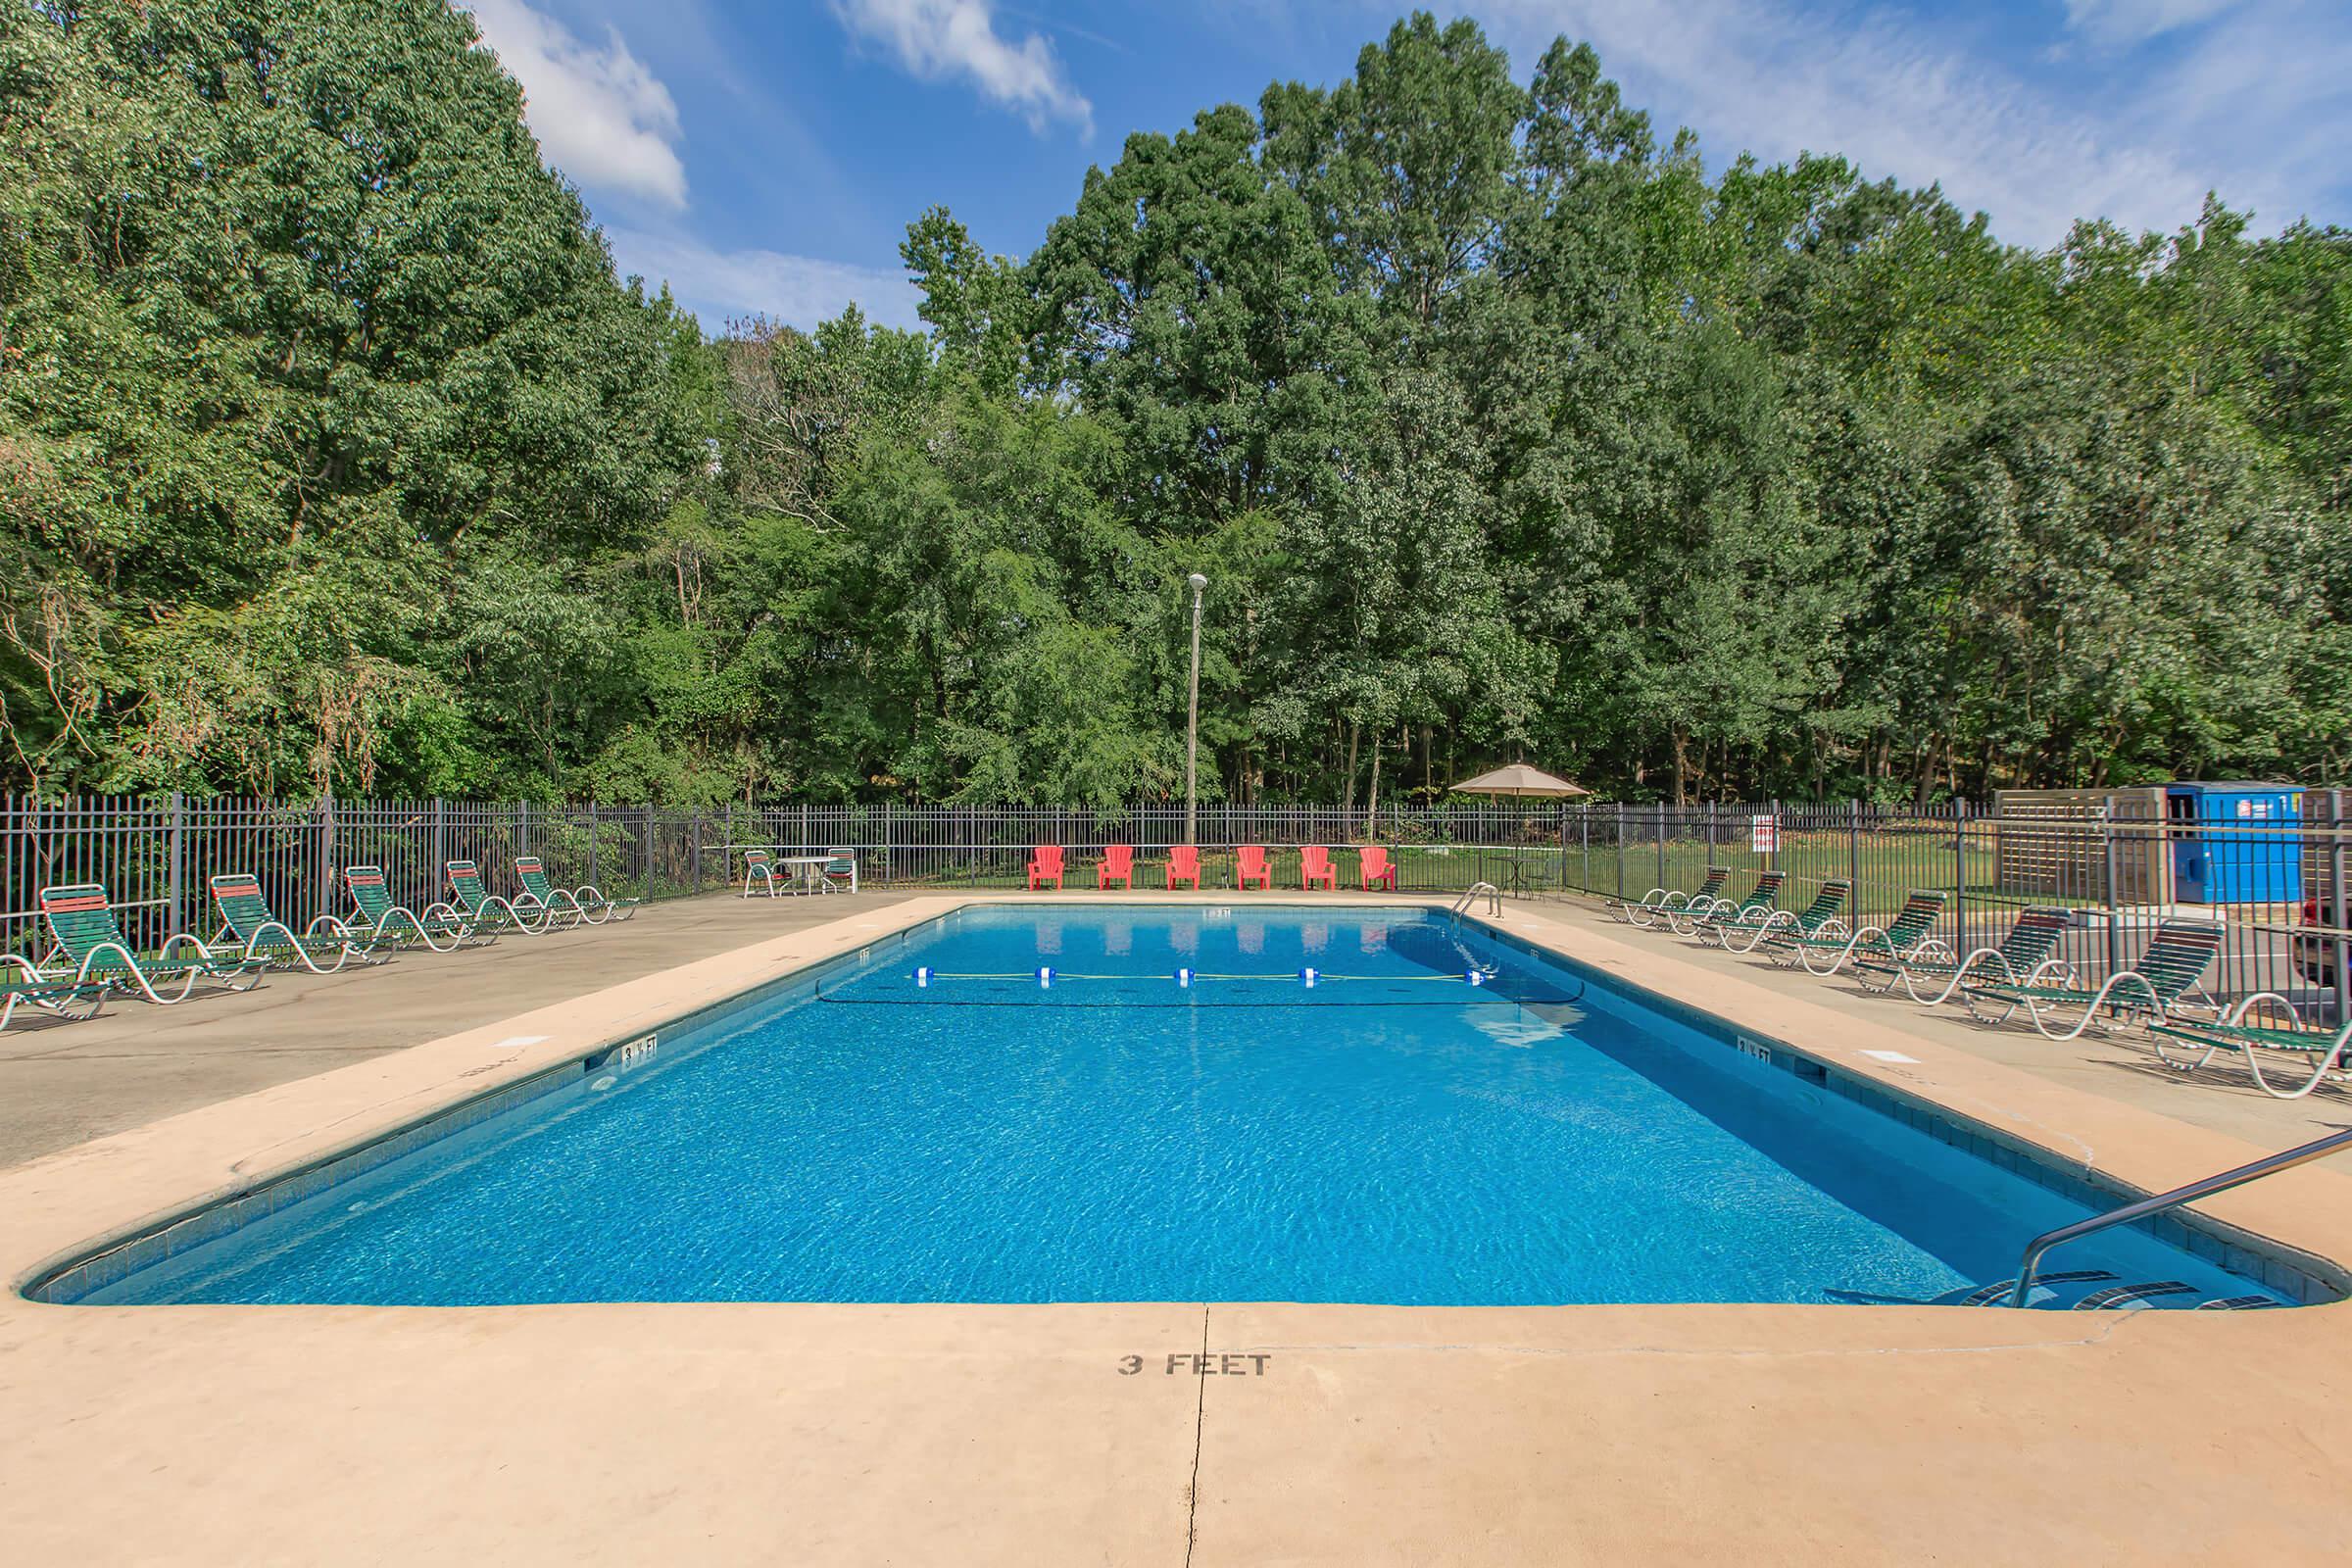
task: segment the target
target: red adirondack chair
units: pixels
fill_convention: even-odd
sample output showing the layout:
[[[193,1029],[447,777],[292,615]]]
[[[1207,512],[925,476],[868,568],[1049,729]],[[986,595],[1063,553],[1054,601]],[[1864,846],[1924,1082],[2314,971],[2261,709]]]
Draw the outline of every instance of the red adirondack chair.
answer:
[[[1173,891],[1180,883],[1189,882],[1196,891],[1200,888],[1199,851],[1197,847],[1188,845],[1171,847],[1165,869],[1165,889]]]
[[[1300,877],[1302,890],[1312,890],[1319,886],[1328,891],[1337,892],[1336,869],[1331,865],[1329,848],[1309,845],[1300,849]]]
[[[1102,858],[1097,865],[1098,889],[1106,888],[1115,883],[1124,888],[1132,889],[1133,846],[1121,844],[1105,845]]]
[[[1049,880],[1057,891],[1063,887],[1063,849],[1057,845],[1040,845],[1034,847],[1026,867],[1027,889],[1034,892]]]
[[[1377,846],[1364,846],[1358,851],[1362,890],[1369,891],[1381,887],[1393,892],[1396,890],[1397,871],[1384,847]]]
[[[1265,847],[1252,845],[1240,847],[1237,852],[1236,889],[1246,890],[1253,883],[1269,892],[1271,888],[1271,869]]]

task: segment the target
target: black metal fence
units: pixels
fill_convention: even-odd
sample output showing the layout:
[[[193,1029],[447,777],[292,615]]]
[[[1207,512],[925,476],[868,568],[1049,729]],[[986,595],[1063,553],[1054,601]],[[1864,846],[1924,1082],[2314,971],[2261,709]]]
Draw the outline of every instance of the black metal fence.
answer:
[[[1782,903],[1800,907],[1831,877],[1850,880],[1855,917],[1883,921],[1915,887],[1948,893],[1943,936],[1962,948],[1993,943],[2027,905],[2061,904],[2077,913],[2068,953],[2090,978],[2131,963],[2166,914],[2220,918],[2227,937],[2207,989],[2223,997],[2273,991],[2294,998],[2309,1017],[2345,1017],[2350,791],[2303,791],[2291,819],[2255,817],[2224,823],[2117,818],[2105,811],[1897,810],[1857,803],[1668,806],[1505,801],[1380,808],[1206,806],[1197,813],[1204,886],[1232,886],[1233,846],[1267,846],[1278,886],[1297,886],[1300,847],[1330,846],[1343,888],[1358,885],[1357,845],[1386,847],[1404,892],[1449,893],[1492,882],[1511,897],[1640,896],[1652,887],[1693,887],[1711,863],[1728,868],[1735,893],[1767,866],[1788,874]],[[255,873],[277,914],[295,923],[343,906],[342,866],[380,864],[396,899],[417,906],[443,895],[442,866],[453,858],[478,860],[492,889],[511,889],[515,855],[540,855],[557,881],[662,900],[737,885],[743,849],[854,855],[863,886],[938,890],[1020,887],[1031,845],[1064,846],[1074,886],[1093,885],[1092,863],[1109,843],[1136,847],[1138,888],[1158,886],[1166,848],[1188,841],[1184,808],[1153,805],[1116,810],[1042,808],[779,805],[693,809],[430,802],[0,797],[0,948],[28,953],[41,946],[35,899],[39,887],[91,881],[106,886],[134,941],[154,947],[172,931],[211,926],[207,879],[227,871]]]

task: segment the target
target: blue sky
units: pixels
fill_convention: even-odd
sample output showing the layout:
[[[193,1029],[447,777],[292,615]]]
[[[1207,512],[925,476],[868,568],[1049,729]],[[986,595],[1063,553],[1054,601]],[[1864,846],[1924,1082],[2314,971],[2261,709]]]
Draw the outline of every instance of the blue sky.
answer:
[[[624,270],[667,281],[711,330],[754,311],[805,327],[856,300],[877,319],[915,324],[895,250],[906,223],[929,205],[947,204],[990,249],[1021,255],[1074,200],[1089,164],[1111,165],[1131,130],[1180,130],[1198,110],[1228,100],[1252,105],[1271,79],[1335,82],[1407,6],[1338,0],[466,0],[489,43],[526,88],[528,117],[550,162],[581,186]],[[2046,247],[2078,214],[2166,230],[2192,220],[2209,187],[2271,230],[2297,217],[2352,221],[2352,6],[2345,0],[1986,0],[1986,4],[1841,4],[1814,0],[1490,0],[1467,9],[1524,73],[1554,34],[1593,41],[1606,71],[1664,127],[1691,125],[1712,170],[1742,149],[1776,161],[1806,150],[1840,153],[1911,184],[1939,180],[1963,208],[1987,210],[2002,238]]]

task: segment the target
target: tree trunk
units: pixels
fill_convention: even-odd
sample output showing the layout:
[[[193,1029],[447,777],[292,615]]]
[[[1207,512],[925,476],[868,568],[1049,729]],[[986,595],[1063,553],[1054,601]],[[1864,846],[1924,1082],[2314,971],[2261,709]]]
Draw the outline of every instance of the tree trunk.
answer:
[[[1679,725],[1671,731],[1673,755],[1673,803],[1679,809],[1688,804],[1688,786],[1690,773],[1689,739],[1687,732]]]
[[[1354,802],[1354,789],[1358,750],[1359,724],[1351,717],[1348,721],[1346,770],[1342,798],[1343,820],[1351,821]]]

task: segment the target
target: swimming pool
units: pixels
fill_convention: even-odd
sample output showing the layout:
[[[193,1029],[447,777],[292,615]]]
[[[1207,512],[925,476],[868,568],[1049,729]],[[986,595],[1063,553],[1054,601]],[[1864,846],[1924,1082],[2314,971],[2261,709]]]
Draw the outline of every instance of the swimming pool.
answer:
[[[36,1286],[42,1298],[101,1302],[488,1303],[646,1300],[987,1301],[1276,1300],[1447,1304],[1931,1301],[2005,1278],[2028,1238],[2105,1203],[2066,1173],[1932,1131],[1929,1119],[1816,1061],[1439,911],[1396,907],[1024,905],[969,907],[750,1000],[512,1091],[495,1103],[202,1216]],[[2159,1304],[2298,1293],[2223,1269],[2229,1251],[2173,1226],[2170,1235],[2114,1231],[2059,1253],[2052,1305],[2118,1284],[2180,1283]]]

